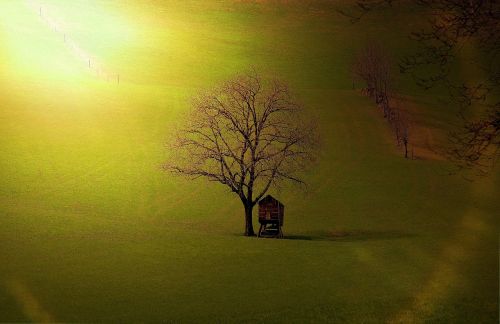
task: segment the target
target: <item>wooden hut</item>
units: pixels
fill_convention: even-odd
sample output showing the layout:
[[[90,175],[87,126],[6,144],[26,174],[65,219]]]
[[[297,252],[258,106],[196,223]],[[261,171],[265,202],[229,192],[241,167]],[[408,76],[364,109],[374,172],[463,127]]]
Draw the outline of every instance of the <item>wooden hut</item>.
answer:
[[[283,238],[283,233],[282,229],[284,218],[284,205],[276,199],[270,195],[268,195],[259,201],[259,219],[260,227],[259,231],[258,236],[274,237]]]

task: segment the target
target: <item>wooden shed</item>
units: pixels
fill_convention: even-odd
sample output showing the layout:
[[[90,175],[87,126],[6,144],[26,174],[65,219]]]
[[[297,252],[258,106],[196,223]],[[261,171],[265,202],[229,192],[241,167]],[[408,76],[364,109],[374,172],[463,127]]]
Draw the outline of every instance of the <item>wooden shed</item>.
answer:
[[[278,237],[283,238],[283,233],[282,228],[284,221],[284,205],[276,199],[270,195],[269,195],[259,201],[259,219],[260,227],[259,231],[258,236]]]

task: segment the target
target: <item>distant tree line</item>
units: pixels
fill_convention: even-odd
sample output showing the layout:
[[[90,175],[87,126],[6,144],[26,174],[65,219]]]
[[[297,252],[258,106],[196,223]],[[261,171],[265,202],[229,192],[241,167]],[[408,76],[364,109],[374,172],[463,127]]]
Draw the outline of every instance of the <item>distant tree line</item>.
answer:
[[[385,119],[387,120],[392,129],[396,139],[397,145],[404,147],[404,157],[409,159],[410,130],[411,126],[409,113],[401,109],[394,98],[395,92],[393,85],[392,64],[390,57],[386,51],[379,45],[374,43],[370,43],[357,55],[352,65],[352,70],[353,82],[363,82],[366,86],[360,91],[365,95],[373,99],[376,104],[381,110]]]

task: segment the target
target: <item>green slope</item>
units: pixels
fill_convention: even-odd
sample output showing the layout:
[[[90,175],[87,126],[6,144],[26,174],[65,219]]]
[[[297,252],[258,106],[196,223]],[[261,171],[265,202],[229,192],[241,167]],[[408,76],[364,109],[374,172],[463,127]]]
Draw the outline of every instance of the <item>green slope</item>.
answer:
[[[140,1],[51,1],[46,1],[48,10],[61,22],[72,39],[114,73],[120,73],[121,85],[96,77],[32,11],[19,1],[3,1],[0,9],[0,321],[101,321],[120,322],[169,320],[187,322],[377,322],[392,321],[491,322],[498,318],[498,200],[498,173],[472,183],[448,174],[449,164],[436,160],[405,161],[396,149],[387,126],[372,104],[351,88],[348,65],[354,53],[366,40],[379,34],[398,55],[410,49],[403,32],[411,29],[414,16],[404,9],[398,17],[385,13],[367,18],[363,25],[352,25],[336,13],[334,2],[286,3]],[[307,193],[290,187],[274,193],[286,206],[285,240],[262,240],[242,237],[243,211],[237,200],[222,187],[201,180],[193,182],[161,172],[161,164],[170,153],[164,146],[189,107],[189,98],[201,88],[209,87],[251,65],[289,81],[308,109],[322,121],[323,151],[319,164],[307,174],[310,181]],[[402,77],[401,92],[420,103],[419,118],[440,126],[454,113],[453,107],[442,106],[439,92],[424,93]]]

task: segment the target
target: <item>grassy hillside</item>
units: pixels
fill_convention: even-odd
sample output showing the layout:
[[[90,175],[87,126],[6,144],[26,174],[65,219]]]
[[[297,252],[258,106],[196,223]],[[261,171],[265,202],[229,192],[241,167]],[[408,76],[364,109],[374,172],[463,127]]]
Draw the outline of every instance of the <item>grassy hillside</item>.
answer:
[[[423,322],[493,322],[498,319],[498,172],[473,183],[447,173],[450,166],[441,159],[404,160],[395,145],[387,125],[370,101],[352,89],[348,66],[354,54],[367,39],[378,38],[398,56],[412,49],[405,35],[418,22],[409,9],[399,8],[399,15],[382,12],[354,26],[334,11],[342,2],[190,1],[44,1],[44,10],[62,25],[59,32],[52,31],[25,2],[10,0],[0,2],[0,321],[124,322],[169,320],[179,322]],[[164,146],[189,109],[189,98],[202,88],[209,87],[252,65],[269,75],[278,75],[288,81],[310,111],[321,120],[323,147],[320,162],[308,174],[309,188],[306,193],[292,187],[270,192],[286,204],[285,240],[243,238],[243,210],[238,200],[223,188],[201,180],[192,182],[160,171],[162,162],[171,154]],[[400,92],[412,102],[420,124],[438,137],[444,133],[455,108],[446,106],[438,90],[424,93],[403,77],[399,82]],[[61,30],[111,74],[120,74],[120,83],[97,76],[63,41]]]

